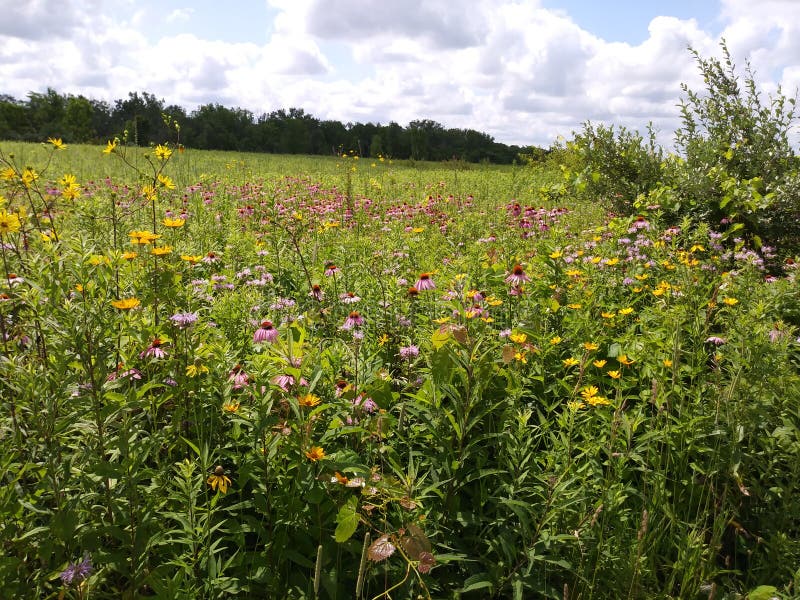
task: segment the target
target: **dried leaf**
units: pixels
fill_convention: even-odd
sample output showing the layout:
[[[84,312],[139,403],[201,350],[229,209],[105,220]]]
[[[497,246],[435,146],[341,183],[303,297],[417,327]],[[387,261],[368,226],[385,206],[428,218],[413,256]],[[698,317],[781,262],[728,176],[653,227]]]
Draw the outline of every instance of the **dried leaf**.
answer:
[[[396,548],[391,542],[388,535],[382,535],[371,544],[368,550],[368,559],[374,562],[380,562],[390,557],[395,552]]]

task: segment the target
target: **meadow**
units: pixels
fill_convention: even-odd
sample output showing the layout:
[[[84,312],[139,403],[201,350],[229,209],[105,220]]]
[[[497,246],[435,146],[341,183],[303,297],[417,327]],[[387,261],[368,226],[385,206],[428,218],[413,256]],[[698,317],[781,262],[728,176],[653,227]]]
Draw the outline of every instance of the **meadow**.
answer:
[[[402,162],[383,157],[299,157],[195,151],[170,142],[144,149],[113,140],[104,148],[51,141],[42,144],[0,143],[1,281],[0,448],[0,596],[7,598],[753,598],[800,596],[800,289],[797,264],[722,231],[713,222],[668,223],[661,205],[645,203],[629,215],[575,185],[568,149],[537,163],[508,166]]]

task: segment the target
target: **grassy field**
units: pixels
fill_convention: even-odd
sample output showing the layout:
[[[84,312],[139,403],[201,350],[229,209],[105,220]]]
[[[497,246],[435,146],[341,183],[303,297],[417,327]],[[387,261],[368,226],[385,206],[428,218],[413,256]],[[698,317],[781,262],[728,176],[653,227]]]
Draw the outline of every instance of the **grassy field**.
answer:
[[[609,213],[603,198],[580,199],[556,163],[503,167],[399,162],[355,157],[308,158],[151,148],[0,144],[2,295],[0,551],[1,596],[12,598],[767,598],[799,595],[800,367],[800,289],[793,260],[778,273],[765,271],[764,255],[738,242],[726,245],[712,226],[667,227],[657,208],[626,218]]]

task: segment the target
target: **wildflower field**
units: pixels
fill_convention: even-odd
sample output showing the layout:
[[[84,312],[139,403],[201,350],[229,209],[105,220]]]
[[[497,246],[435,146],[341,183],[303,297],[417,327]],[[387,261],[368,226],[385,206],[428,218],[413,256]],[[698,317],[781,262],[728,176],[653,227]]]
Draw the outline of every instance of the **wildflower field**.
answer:
[[[112,140],[105,148],[52,141],[41,145],[0,143],[1,334],[0,596],[4,598],[786,598],[800,595],[800,289],[795,261],[751,244],[712,222],[669,223],[655,201],[627,215],[581,193],[558,160],[514,167],[405,163],[353,156],[307,158],[198,152],[170,143],[143,149]]]

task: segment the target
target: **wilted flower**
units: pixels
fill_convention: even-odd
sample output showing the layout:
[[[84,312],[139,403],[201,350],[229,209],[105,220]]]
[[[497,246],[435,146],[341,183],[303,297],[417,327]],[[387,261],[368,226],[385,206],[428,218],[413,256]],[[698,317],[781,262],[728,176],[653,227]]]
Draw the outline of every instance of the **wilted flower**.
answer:
[[[223,467],[218,465],[214,470],[214,471],[207,479],[207,484],[211,486],[212,490],[216,491],[218,489],[220,493],[225,494],[231,482],[230,478],[225,475],[225,471]]]

